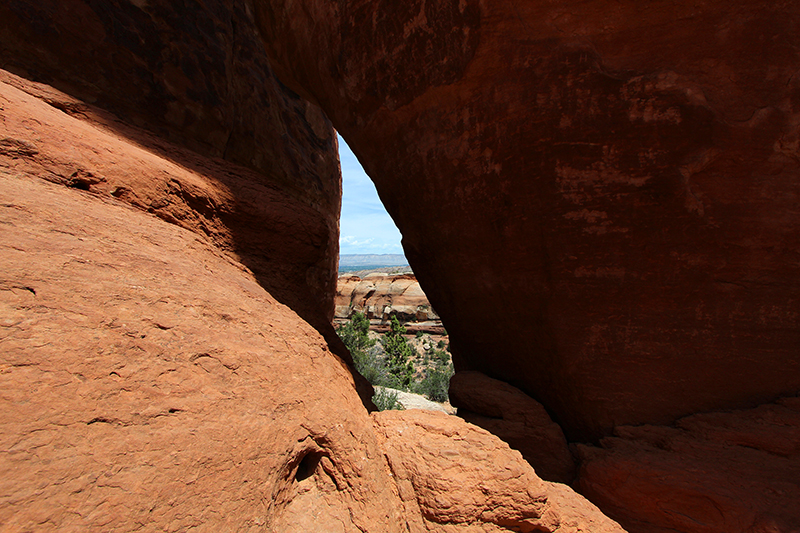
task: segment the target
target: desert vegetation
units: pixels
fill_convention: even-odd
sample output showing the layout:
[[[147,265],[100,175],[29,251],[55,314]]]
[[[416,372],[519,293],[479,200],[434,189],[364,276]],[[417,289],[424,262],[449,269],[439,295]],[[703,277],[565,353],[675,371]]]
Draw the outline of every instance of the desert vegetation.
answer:
[[[407,335],[407,330],[395,316],[391,317],[389,332],[377,338],[370,338],[369,321],[363,313],[355,313],[346,324],[337,328],[337,332],[352,354],[357,371],[373,385],[392,389],[401,390],[423,395],[435,402],[446,402],[450,377],[453,375],[453,367],[448,345],[443,339],[435,342],[430,335],[419,333],[413,336]],[[373,399],[380,410],[400,408],[396,397],[383,389]]]

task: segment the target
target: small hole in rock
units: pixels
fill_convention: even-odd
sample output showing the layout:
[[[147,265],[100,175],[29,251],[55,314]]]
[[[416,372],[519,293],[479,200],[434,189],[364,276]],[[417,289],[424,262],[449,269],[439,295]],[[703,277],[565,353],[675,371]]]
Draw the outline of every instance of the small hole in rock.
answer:
[[[68,184],[69,187],[77,189],[86,191],[90,191],[91,183],[85,180],[79,179],[72,179]]]
[[[316,470],[323,455],[321,452],[310,452],[303,457],[298,465],[295,477],[296,481],[300,482],[312,476]]]

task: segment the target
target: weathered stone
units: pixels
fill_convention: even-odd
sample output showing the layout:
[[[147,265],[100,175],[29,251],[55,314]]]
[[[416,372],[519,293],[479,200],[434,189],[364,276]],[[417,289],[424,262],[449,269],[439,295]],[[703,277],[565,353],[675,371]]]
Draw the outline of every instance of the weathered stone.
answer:
[[[7,531],[188,531],[298,531],[293,527],[282,527],[281,515],[305,489],[305,479],[317,469],[339,488],[327,495],[327,520],[345,531],[403,531],[402,522],[369,417],[357,397],[348,368],[328,350],[320,334],[265,291],[252,274],[204,237],[135,209],[115,199],[53,184],[4,166],[0,168],[0,452],[0,525]],[[163,160],[167,172],[173,163]]]
[[[413,410],[400,412],[388,411],[373,414],[377,432],[411,532],[437,531],[447,533],[472,531],[491,532],[517,531],[534,532],[623,532],[620,526],[603,515],[598,509],[564,485],[542,481],[518,453],[491,434],[456,417],[429,411]]]
[[[602,448],[580,445],[576,448],[583,458],[577,485],[581,492],[634,533],[685,531],[709,533],[749,533],[790,532],[800,530],[800,415],[800,398],[793,397],[746,411],[700,414],[681,419],[674,428],[653,426],[617,427],[614,437],[602,439]]]
[[[449,395],[452,405],[458,409],[458,416],[497,435],[514,449],[519,451],[542,479],[564,483],[571,483],[575,475],[575,463],[561,428],[553,422],[541,404],[514,387],[475,371],[464,371],[455,373],[450,382]]]
[[[405,255],[449,332],[457,368],[477,370],[514,384],[542,402],[574,440],[597,438],[618,424],[667,423],[695,411],[750,406],[800,389],[800,288],[799,133],[800,117],[800,3],[757,4],[747,1],[680,2],[660,5],[600,0],[559,2],[465,1],[456,3],[299,0],[292,3],[257,0],[257,17],[280,79],[321,105],[369,173],[403,236]]]
[[[407,412],[370,418],[357,396],[347,365],[330,352],[318,332],[266,292],[251,273],[206,237],[138,210],[112,197],[52,183],[3,164],[0,168],[0,464],[0,525],[7,531],[236,531],[378,533],[440,531],[492,531],[623,532],[616,524],[568,487],[542,482],[516,452],[491,435],[454,417],[433,418]]]
[[[214,174],[210,180],[227,198],[220,203],[180,180],[176,184],[156,176],[148,180],[151,187],[169,188],[158,201],[144,205],[163,214],[165,203],[189,203],[198,217],[205,217],[203,230],[213,234],[223,224],[227,229],[227,245],[274,296],[291,307],[330,339],[335,285],[341,187],[335,134],[321,110],[285,88],[273,75],[253,22],[248,2],[241,0],[192,0],[188,4],[165,1],[17,0],[0,3],[0,67],[61,90],[39,95],[53,107],[71,115],[98,119],[115,134],[155,151],[193,172]],[[166,140],[212,158],[200,161],[185,151],[131,131],[130,125],[146,128]],[[262,196],[286,197],[288,205],[271,212],[276,204]],[[116,114],[100,117],[98,108]],[[63,145],[68,146],[72,139],[65,135]],[[92,179],[74,178],[88,185]]]

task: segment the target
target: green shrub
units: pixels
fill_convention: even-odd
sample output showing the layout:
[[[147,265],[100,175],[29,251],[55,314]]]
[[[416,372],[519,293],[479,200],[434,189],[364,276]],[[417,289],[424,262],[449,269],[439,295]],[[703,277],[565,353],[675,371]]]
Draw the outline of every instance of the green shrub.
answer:
[[[373,402],[379,411],[392,410],[404,410],[404,407],[399,403],[397,391],[385,388],[377,389],[372,399]]]
[[[448,395],[449,381],[453,374],[453,367],[437,367],[426,370],[425,376],[415,387],[415,392],[423,395],[432,401],[439,402],[444,402],[448,401]]]
[[[337,333],[352,354],[355,351],[363,351],[371,347],[375,344],[375,340],[369,338],[368,334],[370,322],[363,313],[356,312],[347,324],[336,329]]]

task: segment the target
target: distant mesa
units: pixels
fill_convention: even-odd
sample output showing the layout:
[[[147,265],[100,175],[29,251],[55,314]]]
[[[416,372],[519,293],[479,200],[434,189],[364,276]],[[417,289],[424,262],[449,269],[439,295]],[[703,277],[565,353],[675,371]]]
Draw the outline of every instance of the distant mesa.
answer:
[[[375,270],[390,267],[402,267],[410,271],[408,260],[401,254],[341,254],[339,257],[339,272],[345,272]]]
[[[395,274],[373,271],[367,271],[358,275],[353,273],[341,274],[338,280],[335,302],[335,322],[342,323],[348,320],[356,312],[364,313],[370,320],[372,329],[378,331],[387,328],[391,316],[396,316],[400,322],[404,323],[410,332],[422,331],[439,334],[445,332],[439,317],[432,307],[413,273]]]

